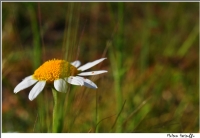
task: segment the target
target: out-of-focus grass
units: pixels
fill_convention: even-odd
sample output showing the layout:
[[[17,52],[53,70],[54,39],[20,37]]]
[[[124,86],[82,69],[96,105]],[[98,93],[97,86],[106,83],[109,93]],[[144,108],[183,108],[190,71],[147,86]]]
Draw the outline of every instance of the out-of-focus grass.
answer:
[[[198,38],[199,22],[199,3],[34,3],[10,3],[3,2],[2,9],[2,123],[2,132],[51,132],[53,103],[53,99],[51,89],[47,87],[34,101],[28,101],[28,94],[31,88],[22,91],[17,94],[12,93],[14,88],[24,77],[32,74],[36,66],[40,65],[39,60],[43,61],[54,58],[60,58],[72,61],[78,58],[83,63],[100,58],[106,47],[106,42],[112,42],[107,54],[108,59],[99,66],[93,68],[92,70],[104,69],[109,70],[107,74],[101,75],[91,78],[98,86],[97,90],[89,89],[84,87],[72,86],[67,94],[58,93],[58,98],[62,104],[60,107],[63,120],[62,128],[61,132],[166,132],[198,132],[199,112],[199,98],[198,94],[199,84],[198,72],[199,44]],[[116,75],[117,70],[124,75],[120,77],[120,83],[116,83]],[[33,56],[34,50],[39,51],[37,56]],[[26,5],[35,5],[34,10]],[[120,91],[121,96],[116,97],[117,91]],[[119,130],[116,125],[121,125]],[[118,123],[115,124],[116,118]],[[39,26],[39,19],[41,23]]]
[[[123,61],[124,49],[124,14],[124,3],[118,3],[117,7],[118,11],[117,9],[116,29],[117,28],[115,33],[112,39],[108,42],[108,46],[110,47],[109,53],[110,53],[109,59],[110,58],[112,70],[114,81],[114,85],[116,97],[117,105],[116,103],[118,115],[116,117],[115,123],[114,123],[112,128],[114,128],[116,124],[116,131],[118,132],[122,132],[122,124],[123,122],[121,113],[123,109],[123,102],[122,90],[122,82],[125,70],[126,69],[122,66]],[[113,14],[116,12],[112,12],[112,7],[110,3],[109,5],[111,12],[109,13]]]

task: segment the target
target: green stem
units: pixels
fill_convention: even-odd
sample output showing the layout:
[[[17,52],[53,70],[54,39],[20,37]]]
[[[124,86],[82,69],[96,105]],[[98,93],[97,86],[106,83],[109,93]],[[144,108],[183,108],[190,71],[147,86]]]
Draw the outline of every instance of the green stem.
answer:
[[[52,88],[53,97],[54,101],[53,116],[52,133],[53,132],[54,133],[58,132],[59,121],[58,120],[58,113],[57,115],[58,111],[58,103],[57,99],[58,95],[57,96],[58,92],[54,89]]]

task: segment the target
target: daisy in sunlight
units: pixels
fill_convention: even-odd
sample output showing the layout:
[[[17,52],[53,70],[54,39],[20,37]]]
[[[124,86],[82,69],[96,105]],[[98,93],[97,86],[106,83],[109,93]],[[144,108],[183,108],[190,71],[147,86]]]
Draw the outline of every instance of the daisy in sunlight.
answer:
[[[66,92],[67,90],[67,83],[75,85],[85,86],[91,88],[95,89],[97,88],[96,84],[92,82],[92,81],[80,76],[86,76],[102,74],[108,72],[105,70],[94,71],[86,72],[82,72],[92,67],[106,59],[107,58],[103,58],[90,62],[80,67],[81,63],[79,60],[70,63],[64,60],[59,60],[55,59],[47,61],[36,70],[35,71],[33,75],[27,77],[15,87],[14,92],[15,93],[16,93],[31,86],[35,83],[35,85],[31,90],[29,94],[29,98],[31,101],[37,97],[44,88],[47,83],[53,83],[55,88],[58,92]]]

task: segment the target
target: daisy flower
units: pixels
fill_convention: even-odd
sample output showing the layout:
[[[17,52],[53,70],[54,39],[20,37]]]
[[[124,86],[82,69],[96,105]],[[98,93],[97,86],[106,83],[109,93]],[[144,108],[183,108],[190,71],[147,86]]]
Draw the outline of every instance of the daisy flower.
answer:
[[[106,59],[107,58],[103,58],[90,62],[80,67],[81,63],[79,60],[70,63],[64,60],[59,60],[55,59],[47,61],[36,70],[35,70],[34,74],[27,77],[20,82],[14,89],[14,93],[18,93],[18,92],[31,86],[35,83],[35,85],[31,90],[29,94],[29,98],[31,101],[37,97],[41,92],[44,88],[47,83],[53,83],[55,88],[58,92],[66,92],[67,88],[67,83],[75,85],[85,86],[91,88],[95,89],[97,88],[96,84],[92,82],[92,81],[80,76],[87,76],[100,74],[108,72],[105,70],[94,71],[86,72],[82,72],[92,67]]]

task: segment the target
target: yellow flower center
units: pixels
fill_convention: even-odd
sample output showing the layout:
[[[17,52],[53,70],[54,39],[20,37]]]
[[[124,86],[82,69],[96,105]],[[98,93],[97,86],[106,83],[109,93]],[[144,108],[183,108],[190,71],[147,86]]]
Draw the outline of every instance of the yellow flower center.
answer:
[[[40,80],[44,80],[48,82],[53,82],[53,81],[61,78],[65,78],[67,77],[76,75],[78,72],[77,68],[72,65],[68,62],[64,60],[60,60],[52,59],[54,60],[50,60],[46,62],[42,65],[36,70],[35,71],[33,77],[34,75],[34,78],[40,81]]]

